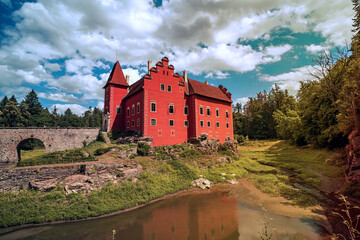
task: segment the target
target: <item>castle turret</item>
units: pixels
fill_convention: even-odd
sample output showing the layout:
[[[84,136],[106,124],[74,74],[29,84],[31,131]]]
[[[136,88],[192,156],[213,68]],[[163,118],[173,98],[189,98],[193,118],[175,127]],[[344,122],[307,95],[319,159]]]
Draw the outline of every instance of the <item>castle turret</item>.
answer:
[[[103,88],[105,89],[104,109],[104,113],[105,117],[104,116],[103,130],[110,131],[116,129],[120,129],[120,118],[117,117],[117,115],[121,110],[121,102],[122,98],[126,95],[128,91],[129,85],[128,79],[126,79],[124,75],[121,67],[118,61],[114,65],[111,72],[107,82]]]

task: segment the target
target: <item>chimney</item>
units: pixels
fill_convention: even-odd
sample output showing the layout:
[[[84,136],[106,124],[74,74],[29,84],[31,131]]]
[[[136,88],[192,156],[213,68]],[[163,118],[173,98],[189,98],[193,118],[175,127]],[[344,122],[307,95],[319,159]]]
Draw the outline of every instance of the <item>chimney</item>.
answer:
[[[148,60],[148,73],[150,76],[150,70],[152,67],[152,61],[150,60]]]
[[[208,85],[208,81],[205,81],[205,84]]]
[[[129,84],[129,75],[126,75],[126,83]]]
[[[188,84],[187,72],[185,69],[183,72],[183,76],[186,84],[187,82]]]

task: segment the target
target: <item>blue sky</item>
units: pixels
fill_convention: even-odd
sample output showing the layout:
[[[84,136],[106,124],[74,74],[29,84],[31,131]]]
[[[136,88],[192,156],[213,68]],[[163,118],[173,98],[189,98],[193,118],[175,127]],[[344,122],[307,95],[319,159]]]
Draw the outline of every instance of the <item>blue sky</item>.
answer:
[[[69,107],[79,115],[90,106],[103,108],[103,88],[112,66],[117,59],[123,67],[124,73],[130,75],[130,82],[136,82],[147,70],[147,60],[152,60],[154,64],[166,55],[177,72],[188,71],[191,78],[201,81],[207,80],[215,86],[222,84],[232,92],[234,102],[242,102],[264,90],[269,91],[275,83],[294,95],[299,86],[299,81],[310,79],[309,73],[315,69],[313,61],[321,52],[344,46],[351,41],[352,19],[353,15],[351,0],[224,0],[179,0],[159,1],[139,0],[135,1],[97,0],[54,0],[22,1],[0,0],[0,97],[15,95],[20,101],[32,88],[36,91],[43,106],[51,109],[56,105],[61,112]]]

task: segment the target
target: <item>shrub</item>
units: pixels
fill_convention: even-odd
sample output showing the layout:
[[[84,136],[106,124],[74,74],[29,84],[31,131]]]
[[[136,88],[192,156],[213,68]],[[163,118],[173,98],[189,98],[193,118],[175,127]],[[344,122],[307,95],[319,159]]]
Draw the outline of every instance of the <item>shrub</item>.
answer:
[[[141,146],[137,148],[137,151],[138,155],[143,156],[147,156],[148,154],[148,153],[150,146],[147,144],[142,144]]]
[[[187,159],[189,159],[197,157],[201,155],[201,152],[198,151],[194,149],[189,149],[185,150],[181,153],[180,154],[181,157]]]
[[[104,154],[110,151],[113,147],[110,147],[106,148],[100,148],[95,151],[94,150],[94,155],[97,156],[103,155]]]
[[[246,137],[243,135],[239,135],[235,134],[234,136],[234,140],[235,138],[237,140],[239,144],[241,144],[245,143],[248,139],[247,135]]]
[[[105,144],[106,140],[102,132],[100,130],[97,136],[96,141],[100,142],[104,142]]]

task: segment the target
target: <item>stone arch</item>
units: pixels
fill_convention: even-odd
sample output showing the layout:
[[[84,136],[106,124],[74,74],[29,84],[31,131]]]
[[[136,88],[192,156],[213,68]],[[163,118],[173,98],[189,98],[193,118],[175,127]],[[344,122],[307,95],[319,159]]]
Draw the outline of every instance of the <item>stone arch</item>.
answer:
[[[48,151],[46,151],[47,149],[46,142],[40,139],[41,138],[33,137],[32,136],[27,138],[22,139],[17,143],[16,148],[17,157],[18,161],[21,161],[21,150],[24,144],[30,140],[35,139],[41,142],[45,150],[46,153]]]

